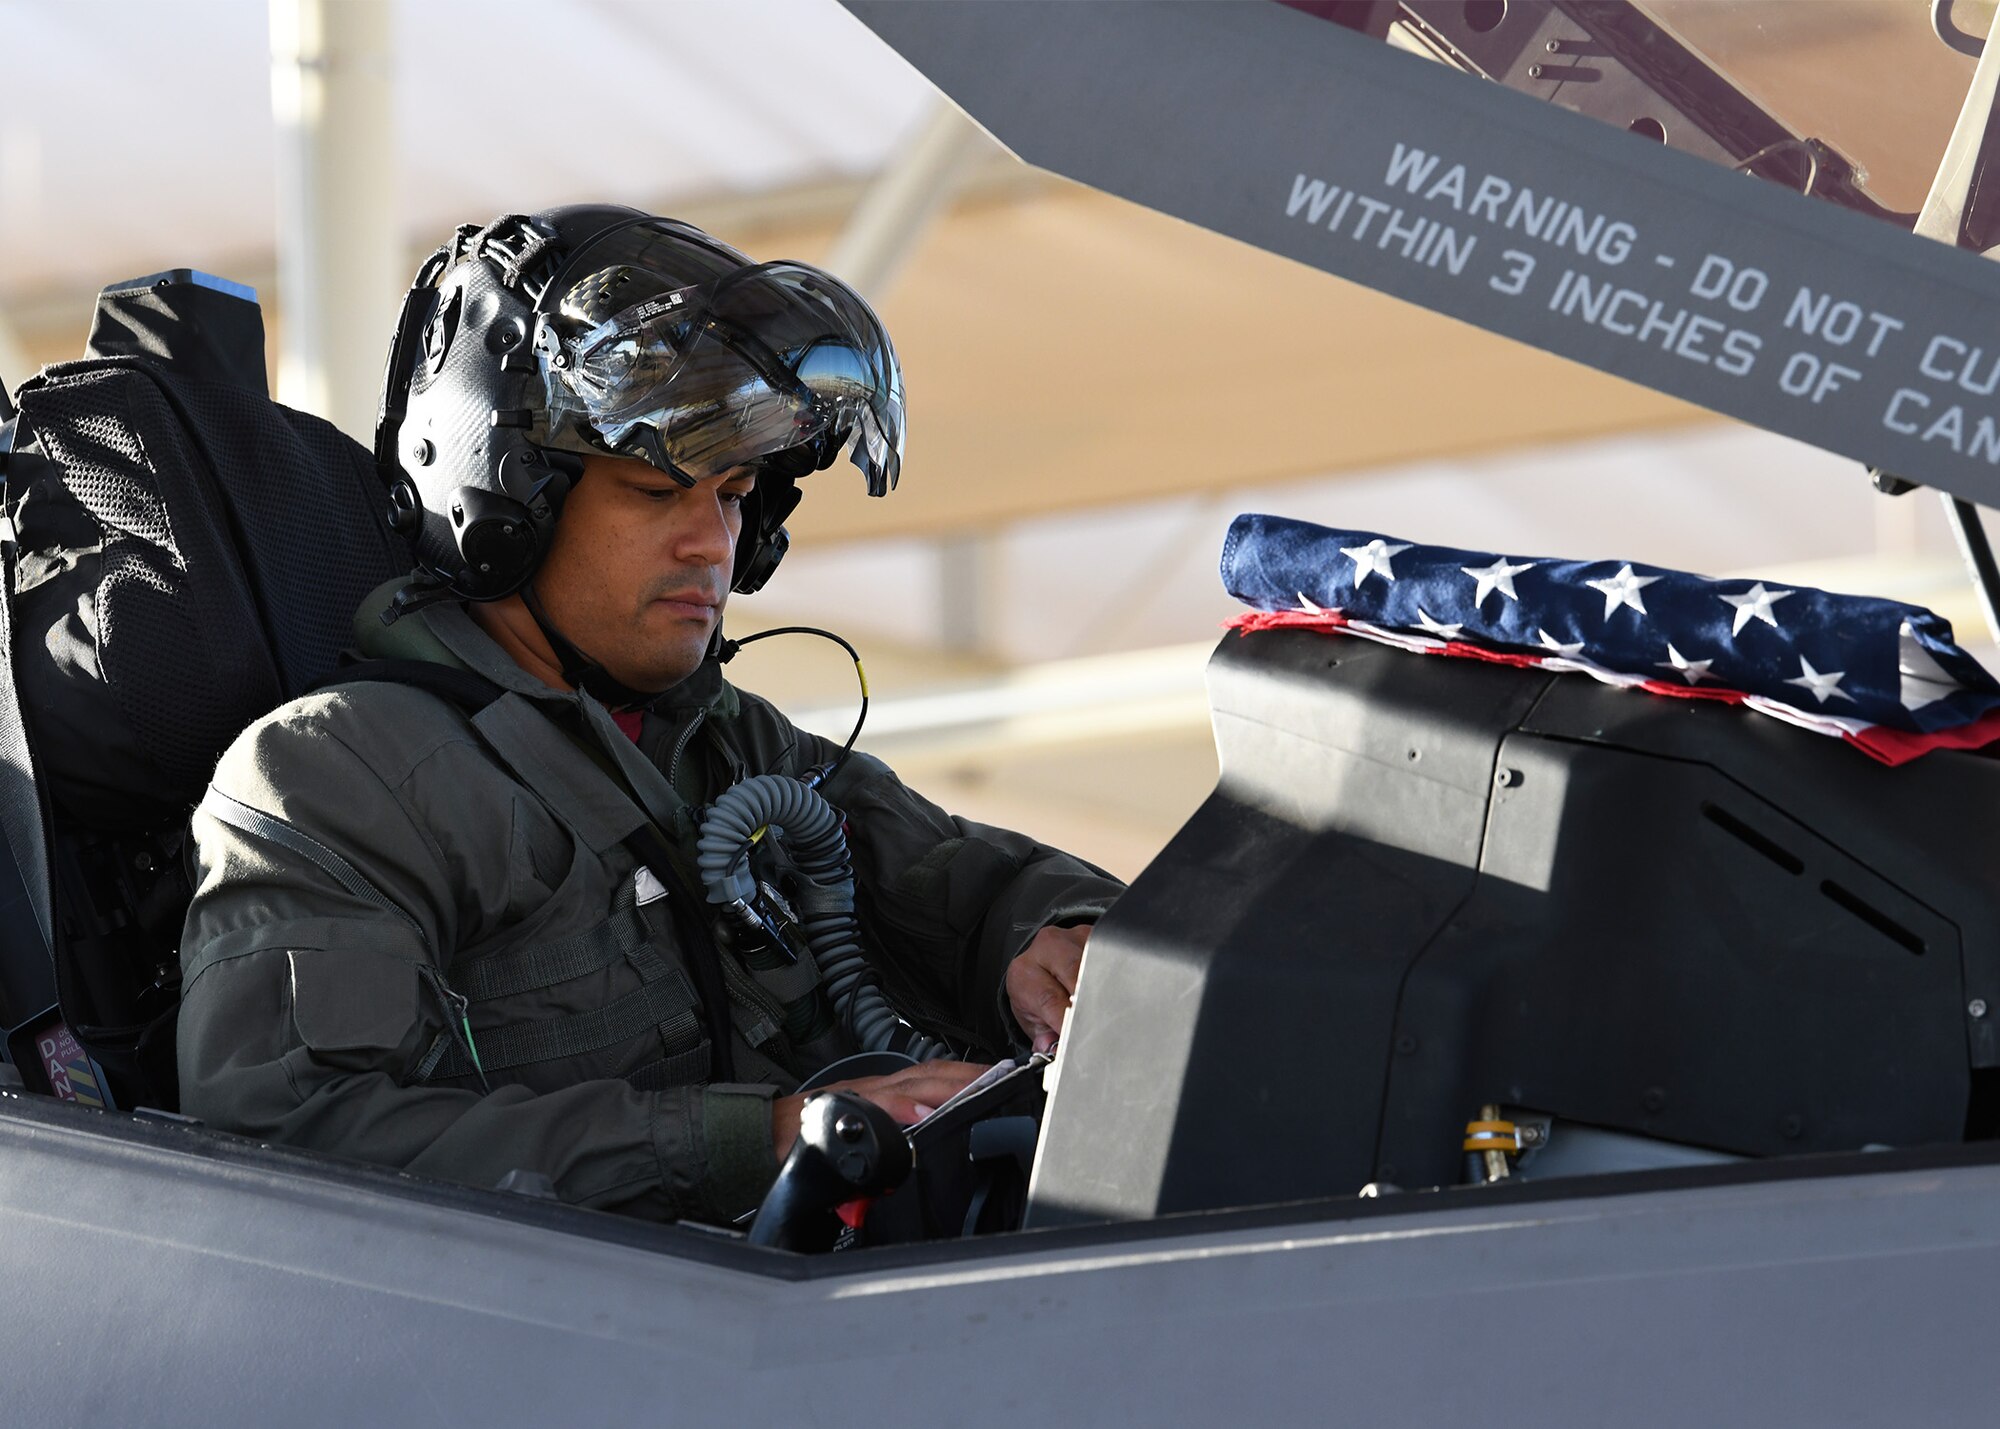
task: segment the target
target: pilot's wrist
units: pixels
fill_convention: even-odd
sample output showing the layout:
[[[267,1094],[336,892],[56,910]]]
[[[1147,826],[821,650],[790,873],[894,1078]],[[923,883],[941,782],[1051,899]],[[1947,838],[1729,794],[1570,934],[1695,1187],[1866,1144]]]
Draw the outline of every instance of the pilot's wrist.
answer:
[[[731,1218],[757,1206],[775,1179],[779,1160],[774,1154],[772,1132],[775,1089],[767,1085],[717,1083],[700,1088],[702,1162],[701,1197],[716,1214]]]

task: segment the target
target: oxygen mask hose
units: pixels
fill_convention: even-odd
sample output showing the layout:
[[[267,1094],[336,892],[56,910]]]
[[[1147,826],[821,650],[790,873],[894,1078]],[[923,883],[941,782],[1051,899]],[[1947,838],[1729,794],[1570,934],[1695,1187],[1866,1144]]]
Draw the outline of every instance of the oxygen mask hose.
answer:
[[[795,901],[801,929],[839,1021],[862,1051],[898,1051],[922,1062],[945,1057],[949,1049],[905,1023],[885,999],[863,954],[854,906],[853,874],[840,814],[813,788],[797,778],[766,774],[746,779],[725,792],[703,815],[697,847],[697,866],[709,903],[726,908],[755,909],[759,893],[749,858],[752,845],[768,837],[782,843],[804,883]]]

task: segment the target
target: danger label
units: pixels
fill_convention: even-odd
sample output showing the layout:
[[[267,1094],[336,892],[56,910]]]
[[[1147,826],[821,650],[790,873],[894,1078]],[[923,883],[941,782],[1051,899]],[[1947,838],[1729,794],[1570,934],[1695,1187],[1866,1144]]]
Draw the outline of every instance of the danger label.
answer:
[[[64,1023],[57,1023],[37,1036],[36,1046],[54,1095],[89,1106],[102,1107],[105,1101],[95,1067]]]

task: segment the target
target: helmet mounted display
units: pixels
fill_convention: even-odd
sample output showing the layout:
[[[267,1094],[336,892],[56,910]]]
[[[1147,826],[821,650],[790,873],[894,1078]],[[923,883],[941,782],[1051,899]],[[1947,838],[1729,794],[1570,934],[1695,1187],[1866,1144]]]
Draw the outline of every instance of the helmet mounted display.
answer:
[[[419,569],[388,617],[441,597],[492,601],[523,589],[544,557],[564,496],[594,452],[642,460],[686,486],[746,466],[758,473],[736,552],[731,588],[751,592],[767,581],[789,543],[782,524],[799,500],[796,479],[848,453],[877,497],[897,484],[903,447],[903,383],[893,347],[870,306],[842,281],[800,262],[758,263],[688,225],[622,208],[582,205],[463,229],[425,264],[406,299],[392,349],[377,429],[376,454],[392,487],[391,524],[413,541]]]
[[[588,301],[607,286],[630,290],[629,269],[590,273],[542,320],[534,343],[545,386],[546,441],[640,458],[686,485],[787,452],[809,449],[829,460],[845,444],[873,495],[884,495],[899,479],[902,444],[902,386],[894,351],[871,310],[846,285],[803,263],[777,262],[746,267],[701,284],[656,293],[595,322]]]

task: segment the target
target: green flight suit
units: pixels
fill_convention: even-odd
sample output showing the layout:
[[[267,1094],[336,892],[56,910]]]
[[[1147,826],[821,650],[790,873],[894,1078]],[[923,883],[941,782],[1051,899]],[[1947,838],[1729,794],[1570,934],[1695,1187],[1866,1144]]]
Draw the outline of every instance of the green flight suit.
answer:
[[[671,903],[622,840],[647,822],[691,849],[691,809],[748,773],[800,774],[836,751],[706,665],[646,718],[637,747],[592,698],[551,690],[522,671],[455,605],[408,616],[391,632],[401,651],[474,670],[508,692],[475,719],[447,699],[404,684],[353,682],[294,701],[249,727],[223,756],[194,830],[199,869],[183,937],[179,1069],[183,1109],[216,1127],[487,1187],[515,1168],[549,1175],[563,1200],[657,1218],[730,1218],[755,1205],[775,1174],[768,1105],[827,1050],[791,1046],[776,1014],[812,969],[760,972],[723,953],[735,1082],[709,1082],[710,1048]],[[1019,1040],[1000,989],[1005,967],[1043,926],[1096,919],[1122,888],[1100,869],[1014,833],[953,818],[903,785],[881,761],[855,754],[823,791],[846,816],[866,942],[885,993],[913,1022],[963,1048],[997,1050]],[[281,825],[250,833],[207,812],[221,795]],[[461,997],[468,1004],[469,1044],[449,1025]]]

